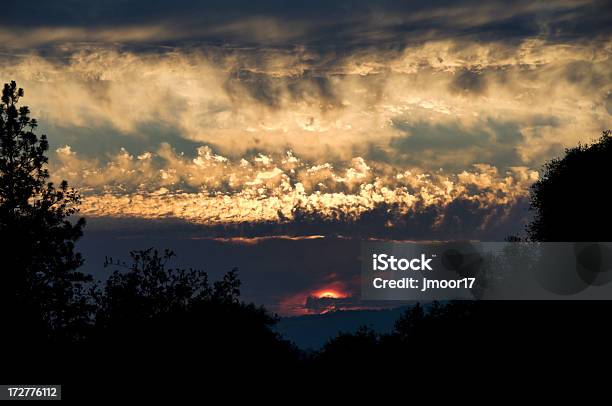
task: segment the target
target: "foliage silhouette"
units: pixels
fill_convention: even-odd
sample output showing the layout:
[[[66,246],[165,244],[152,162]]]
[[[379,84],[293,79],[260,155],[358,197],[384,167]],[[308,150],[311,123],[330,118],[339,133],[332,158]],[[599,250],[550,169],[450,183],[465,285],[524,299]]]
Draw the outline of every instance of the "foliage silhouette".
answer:
[[[612,241],[612,217],[608,206],[608,191],[606,186],[610,180],[612,156],[612,139],[610,130],[606,130],[598,141],[592,144],[579,145],[573,148],[567,149],[564,157],[552,160],[545,164],[542,176],[531,188],[531,207],[535,212],[535,217],[527,229],[529,238],[534,241]]]
[[[205,271],[193,269],[168,268],[167,263],[175,254],[170,251],[160,252],[150,249],[131,252],[132,264],[117,263],[107,259],[106,266],[118,268],[97,293],[97,310],[94,333],[90,343],[92,351],[104,352],[103,363],[109,368],[120,363],[124,366],[118,374],[127,378],[134,374],[153,380],[195,379],[189,365],[206,365],[219,371],[230,370],[240,367],[244,373],[254,372],[261,364],[278,371],[297,366],[299,354],[296,348],[273,331],[270,327],[278,320],[262,307],[240,302],[240,282],[235,269],[227,273],[222,279],[211,284]],[[167,371],[173,371],[173,377],[168,377]]]
[[[336,377],[345,374],[353,376],[355,370],[370,371],[373,378],[381,378],[375,375],[376,371],[402,371],[402,376],[416,378],[437,376],[445,370],[452,374],[449,378],[460,380],[461,376],[455,374],[476,369],[507,373],[519,369],[522,378],[532,377],[539,380],[538,370],[561,372],[563,368],[598,364],[603,367],[610,361],[610,354],[596,344],[600,338],[605,336],[608,308],[600,303],[550,302],[459,301],[441,304],[435,303],[424,306],[419,305],[407,310],[397,322],[393,331],[387,334],[366,333],[367,328],[351,334],[342,334],[330,340],[319,353],[315,354],[313,362],[316,371],[324,375],[331,370]],[[532,364],[536,369],[524,368]]]
[[[46,168],[48,144],[45,134],[39,137],[34,133],[38,122],[29,116],[28,106],[18,106],[24,92],[14,81],[3,86],[0,110],[0,254],[3,259],[2,270],[0,274],[0,306],[5,318],[19,335],[13,337],[16,341],[33,340],[41,337],[52,340],[77,340],[87,325],[92,306],[85,288],[91,278],[76,270],[82,263],[82,258],[74,249],[74,243],[82,234],[84,219],[72,223],[69,218],[78,212],[79,195],[63,181],[57,188],[48,180],[49,176]]]
[[[375,364],[381,361],[379,339],[378,335],[370,328],[363,326],[353,333],[341,333],[333,339],[329,340],[324,346],[322,350],[316,355],[316,365],[322,371],[328,370],[335,371],[339,366],[343,369],[351,370],[358,368],[362,365],[370,365]]]

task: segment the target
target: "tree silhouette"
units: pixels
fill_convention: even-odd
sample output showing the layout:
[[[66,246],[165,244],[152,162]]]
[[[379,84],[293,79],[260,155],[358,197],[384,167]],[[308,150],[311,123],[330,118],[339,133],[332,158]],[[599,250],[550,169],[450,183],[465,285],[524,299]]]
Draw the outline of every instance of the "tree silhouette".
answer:
[[[372,366],[379,364],[384,365],[386,360],[380,356],[380,350],[381,346],[378,334],[367,326],[363,326],[353,333],[340,333],[335,337],[327,342],[324,346],[316,355],[316,365],[321,372],[330,371],[336,373],[339,368],[349,370],[357,369],[365,365]]]
[[[153,248],[130,252],[132,264],[113,262],[112,258],[106,260],[105,267],[117,266],[123,270],[116,270],[107,280],[102,291],[97,296],[97,313],[96,322],[99,327],[126,327],[136,322],[151,320],[172,313],[192,311],[202,304],[211,302],[230,305],[239,304],[240,286],[236,268],[227,273],[222,280],[216,282],[211,286],[206,272],[196,269],[167,268],[167,264],[176,254],[168,249],[161,254]],[[264,318],[265,324],[270,324],[275,320]]]
[[[420,303],[415,303],[417,304],[404,312],[396,321],[394,327],[394,331],[400,341],[408,342],[414,339],[414,335],[422,328],[422,324],[426,322],[426,313],[423,307]]]
[[[235,269],[225,274],[222,279],[211,284],[206,272],[195,269],[169,268],[168,263],[175,255],[170,251],[159,252],[153,248],[131,252],[131,264],[106,260],[106,266],[117,268],[96,295],[98,303],[94,334],[90,343],[92,351],[103,353],[103,364],[120,376],[144,375],[151,379],[194,379],[189,365],[205,365],[212,370],[232,370],[238,366],[245,372],[252,370],[263,364],[280,368],[295,367],[298,362],[298,351],[293,345],[282,339],[271,328],[277,320],[262,307],[240,302],[240,282]],[[116,369],[115,365],[122,365],[121,371]],[[173,371],[173,376],[168,376],[167,371]]]
[[[531,207],[535,212],[535,217],[527,229],[530,240],[538,241],[612,241],[612,215],[609,207],[608,186],[612,172],[612,139],[610,130],[606,130],[597,142],[567,149],[563,158],[552,160],[545,164],[542,177],[531,187]]]
[[[48,144],[45,134],[39,137],[34,133],[38,123],[29,116],[30,112],[27,106],[17,107],[25,92],[13,81],[3,87],[0,108],[0,251],[3,262],[0,274],[0,296],[2,310],[11,321],[12,331],[24,333],[35,326],[45,332],[46,338],[67,339],[83,331],[83,324],[87,323],[88,299],[84,294],[85,284],[90,278],[75,270],[82,264],[81,256],[74,251],[74,243],[82,234],[84,219],[77,220],[74,224],[69,220],[77,211],[80,196],[63,181],[57,189],[48,179],[49,175],[46,168]]]

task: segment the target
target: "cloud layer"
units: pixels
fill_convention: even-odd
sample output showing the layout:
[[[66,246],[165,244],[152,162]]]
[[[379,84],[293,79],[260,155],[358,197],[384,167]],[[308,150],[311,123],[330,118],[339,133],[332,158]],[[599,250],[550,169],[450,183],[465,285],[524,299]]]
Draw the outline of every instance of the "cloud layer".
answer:
[[[110,41],[128,44],[172,44],[199,43],[232,44],[242,46],[290,46],[297,43],[318,48],[332,48],[353,49],[373,46],[378,47],[417,41],[456,37],[478,40],[501,39],[510,41],[535,36],[564,41],[593,37],[611,33],[608,22],[609,4],[604,0],[555,0],[534,2],[526,0],[503,1],[441,0],[426,2],[417,1],[353,0],[290,2],[279,0],[263,0],[256,2],[245,0],[211,0],[195,2],[191,0],[132,1],[112,0],[101,3],[72,0],[59,0],[55,1],[33,0],[26,3],[11,4],[3,14],[4,19],[0,38],[8,43],[7,47],[34,47],[70,41]],[[28,27],[24,29],[21,23],[27,14]]]
[[[2,81],[16,79],[26,90],[26,100],[53,144],[52,173],[85,191],[83,212],[90,216],[173,218],[204,225],[268,222],[286,224],[300,220],[349,222],[386,213],[389,223],[402,222],[398,214],[422,213],[431,228],[462,216],[466,228],[488,227],[491,216],[512,217],[523,202],[541,164],[576,143],[591,140],[608,127],[612,110],[612,38],[605,18],[606,4],[598,1],[502,2],[310,2],[307,7],[280,1],[196,3],[178,0],[169,9],[164,3],[114,2],[76,6],[69,1],[32,3],[12,8],[6,15],[11,22],[24,12],[30,17],[27,29],[9,22],[0,28],[0,69]]]
[[[243,158],[238,161],[216,154],[208,147],[199,147],[196,158],[188,158],[178,153],[165,144],[157,151],[134,156],[123,150],[104,165],[94,160],[82,159],[68,146],[58,149],[59,164],[53,172],[57,178],[70,178],[85,194],[81,212],[88,216],[103,216],[154,219],[172,218],[206,226],[272,223],[289,228],[292,233],[328,232],[335,223],[351,223],[368,236],[368,227],[374,227],[369,236],[377,236],[400,228],[418,230],[417,223],[429,230],[439,228],[445,232],[454,221],[460,220],[459,230],[474,236],[491,227],[491,223],[513,221],[515,207],[525,200],[529,186],[539,175],[525,167],[514,167],[503,174],[490,165],[482,164],[456,174],[448,174],[442,171],[430,173],[413,170],[402,171],[393,166],[376,163],[371,166],[361,157],[354,158],[344,166],[336,166],[330,163],[318,164],[302,160],[290,151],[280,156],[259,154],[248,160]],[[419,218],[414,224],[408,219],[412,216]]]
[[[504,167],[520,165],[537,166],[567,146],[595,137],[609,123],[612,42],[562,45],[527,39],[518,45],[466,43],[455,41],[431,42],[393,52],[359,52],[328,60],[301,48],[287,52],[276,50],[228,50],[216,48],[196,51],[175,51],[147,54],[104,48],[71,49],[65,60],[31,55],[0,63],[4,77],[17,79],[28,90],[28,103],[44,123],[53,124],[56,142],[62,142],[62,128],[98,128],[97,137],[104,131],[146,139],[158,132],[173,132],[191,142],[207,145],[235,159],[255,150],[272,154],[289,148],[306,159],[322,162],[337,160],[348,161],[357,156],[399,164],[412,164],[428,169],[439,167],[463,169],[480,162]],[[121,140],[115,140],[117,150]]]

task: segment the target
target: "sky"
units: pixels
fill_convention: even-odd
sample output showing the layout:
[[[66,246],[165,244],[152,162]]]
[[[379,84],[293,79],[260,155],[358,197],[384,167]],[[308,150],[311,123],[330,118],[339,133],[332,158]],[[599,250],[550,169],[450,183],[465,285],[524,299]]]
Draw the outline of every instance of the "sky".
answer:
[[[591,141],[609,126],[612,109],[612,37],[609,25],[612,7],[608,1],[565,0],[537,1],[222,1],[91,1],[61,0],[9,2],[0,17],[0,80],[16,80],[51,145],[49,168],[55,182],[64,179],[82,192],[81,214],[89,220],[89,232],[126,238],[154,232],[180,240],[205,238],[252,247],[271,237],[351,236],[355,238],[432,239],[464,238],[498,240],[510,234],[521,234],[529,218],[528,193],[543,164],[577,143]],[[291,296],[324,290],[323,276],[304,277],[314,265],[286,271],[302,282],[302,289],[253,296],[257,300],[277,304]],[[345,275],[333,283],[351,285]]]

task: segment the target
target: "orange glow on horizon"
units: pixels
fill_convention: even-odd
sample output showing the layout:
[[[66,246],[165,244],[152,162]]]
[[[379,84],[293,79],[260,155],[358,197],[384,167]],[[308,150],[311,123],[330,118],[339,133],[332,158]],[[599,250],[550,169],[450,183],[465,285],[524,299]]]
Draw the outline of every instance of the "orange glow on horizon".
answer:
[[[333,298],[335,299],[347,297],[344,293],[333,289],[324,289],[316,292],[312,295],[318,298]]]

